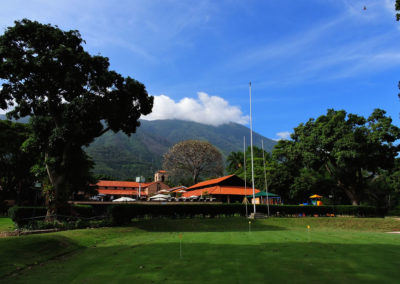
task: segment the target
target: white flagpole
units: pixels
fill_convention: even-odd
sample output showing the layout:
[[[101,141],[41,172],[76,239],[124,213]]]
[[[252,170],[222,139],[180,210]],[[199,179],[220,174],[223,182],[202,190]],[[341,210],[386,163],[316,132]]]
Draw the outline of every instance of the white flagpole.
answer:
[[[246,152],[245,141],[245,137],[244,135],[243,145],[244,153],[243,151],[244,155],[244,165],[243,163],[244,167],[243,166],[244,170],[244,174],[245,190],[245,196],[246,212],[246,217],[248,217],[248,212],[247,195],[247,188],[246,171]]]
[[[251,153],[251,159],[252,177],[252,181],[253,199],[253,208],[254,216],[256,213],[255,194],[254,181],[254,172],[253,153],[253,137],[252,132],[253,134],[252,125],[252,117],[251,98],[251,82],[249,82],[249,87],[250,105],[250,135]]]
[[[262,141],[262,146],[263,160],[264,174],[265,182],[265,186],[267,201],[267,207],[268,217],[270,216],[269,205],[268,188],[267,178],[266,176],[265,159],[264,151],[263,140]]]

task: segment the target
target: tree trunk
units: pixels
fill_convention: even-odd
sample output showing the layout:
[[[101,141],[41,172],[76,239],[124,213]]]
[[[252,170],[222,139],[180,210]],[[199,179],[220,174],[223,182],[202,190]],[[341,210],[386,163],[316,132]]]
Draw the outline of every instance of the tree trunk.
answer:
[[[63,166],[63,163],[57,165],[50,165],[46,160],[46,168],[51,186],[47,189],[47,208],[46,221],[54,220],[56,215],[59,213],[59,209],[66,204],[66,197],[68,193],[66,172]],[[48,154],[46,152],[46,158],[48,158]]]
[[[352,203],[352,205],[357,206],[359,205],[359,198],[357,194],[356,195],[356,190],[352,188],[344,188],[344,190],[346,194],[349,198]]]

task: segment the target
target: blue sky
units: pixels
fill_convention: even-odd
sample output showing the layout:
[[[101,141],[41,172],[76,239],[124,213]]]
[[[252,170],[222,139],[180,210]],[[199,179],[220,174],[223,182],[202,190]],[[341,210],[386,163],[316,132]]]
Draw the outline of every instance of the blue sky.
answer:
[[[86,41],[86,49],[93,54],[100,54],[110,58],[111,68],[126,76],[131,76],[145,84],[149,93],[157,98],[154,113],[147,119],[180,118],[216,125],[229,121],[247,124],[249,115],[248,82],[252,81],[253,109],[253,129],[263,135],[275,139],[284,136],[300,123],[325,113],[328,108],[343,109],[349,112],[367,116],[376,108],[383,108],[393,118],[395,125],[400,125],[399,116],[400,108],[397,85],[400,78],[400,22],[395,21],[394,0],[338,0],[222,1],[187,1],[183,0],[171,1],[90,1],[61,1],[43,0],[39,1],[3,0],[0,4],[0,27],[2,31],[15,20],[26,18],[56,25],[65,30],[78,29]]]

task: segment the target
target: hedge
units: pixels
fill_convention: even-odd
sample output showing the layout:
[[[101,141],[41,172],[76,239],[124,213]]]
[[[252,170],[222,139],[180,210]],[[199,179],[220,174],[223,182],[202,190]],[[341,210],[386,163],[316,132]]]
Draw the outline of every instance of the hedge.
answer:
[[[14,206],[8,209],[8,215],[18,227],[25,227],[34,221],[43,220],[46,215],[47,211],[47,207],[21,206]],[[89,218],[93,216],[93,209],[91,205],[73,205],[64,208],[60,210],[59,214],[63,219],[68,218],[72,219],[85,218]]]
[[[22,227],[28,224],[32,221],[31,217],[32,218],[40,216],[45,216],[47,212],[47,208],[45,207],[38,207],[18,206],[14,206],[8,209],[8,215],[18,227]]]
[[[242,204],[212,204],[125,204],[111,205],[108,210],[114,225],[119,225],[128,224],[134,218],[155,218],[159,217],[178,218],[191,218],[196,216],[201,217],[232,216],[236,215],[245,216],[245,206]],[[269,205],[270,215],[281,216],[312,216],[316,215],[320,216],[343,215],[348,215],[362,217],[374,217],[383,215],[381,211],[374,207],[370,206],[353,206],[349,205],[327,206],[310,206],[288,205]],[[257,205],[257,212],[263,213],[267,213],[267,205]],[[247,206],[250,214],[252,211],[252,205]]]

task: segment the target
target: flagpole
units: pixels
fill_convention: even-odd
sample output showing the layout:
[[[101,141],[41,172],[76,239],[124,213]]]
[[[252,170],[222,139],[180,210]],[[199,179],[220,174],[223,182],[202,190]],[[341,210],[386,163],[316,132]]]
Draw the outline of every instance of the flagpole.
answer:
[[[252,120],[252,113],[251,102],[252,104],[251,97],[251,82],[249,82],[249,88],[250,106],[250,135],[251,153],[251,161],[252,177],[252,181],[253,199],[253,208],[254,216],[256,213],[255,194],[254,181],[254,171],[253,152],[253,139]]]
[[[248,211],[247,192],[247,188],[246,171],[246,150],[245,141],[245,137],[244,135],[243,145],[244,153],[243,151],[244,155],[244,164],[243,162],[244,168],[243,166],[244,170],[244,174],[245,190],[245,197],[246,213],[246,217],[248,217]]]
[[[266,175],[265,158],[264,152],[263,139],[262,142],[262,146],[263,160],[264,174],[265,182],[265,186],[267,201],[267,206],[268,218],[270,215],[269,204],[268,187],[267,179]]]

